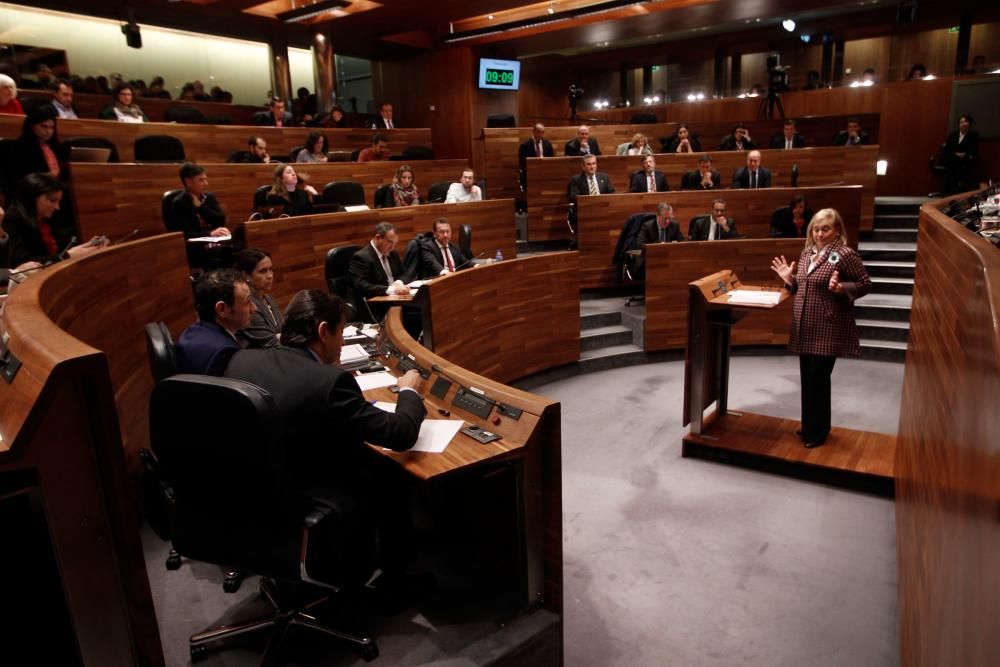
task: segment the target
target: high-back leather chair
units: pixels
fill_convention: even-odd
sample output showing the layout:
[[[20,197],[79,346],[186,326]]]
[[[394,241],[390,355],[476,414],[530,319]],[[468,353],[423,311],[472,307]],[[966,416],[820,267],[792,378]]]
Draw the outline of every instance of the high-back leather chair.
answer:
[[[450,182],[436,182],[431,185],[428,191],[427,199],[428,203],[443,203],[446,198],[448,190],[451,184]]]
[[[182,140],[170,135],[149,135],[136,138],[134,144],[134,157],[136,162],[160,162],[169,163],[174,162],[179,163],[185,161],[185,153]]]
[[[192,124],[205,124],[208,122],[205,116],[199,108],[185,104],[175,104],[166,108],[163,119],[167,122],[172,122]]]
[[[323,189],[323,202],[327,204],[339,204],[343,206],[364,205],[365,201],[364,189],[361,183],[354,181],[339,181],[327,183]]]
[[[328,290],[343,299],[354,307],[352,296],[352,284],[348,269],[353,256],[361,247],[357,245],[350,245],[331,248],[327,253],[325,263],[325,274]]]
[[[261,664],[279,664],[280,644],[290,625],[311,628],[353,644],[366,661],[377,657],[378,649],[371,637],[354,635],[324,626],[306,611],[321,601],[312,601],[304,608],[289,608],[279,594],[277,582],[296,588],[304,582],[335,593],[347,585],[362,585],[351,553],[364,548],[339,535],[339,526],[350,517],[332,501],[314,506],[295,496],[286,474],[280,415],[269,393],[254,385],[232,379],[182,374],[165,379],[154,387],[150,403],[150,435],[152,447],[175,492],[173,543],[180,555],[207,563],[233,565],[241,571],[260,575],[262,593],[276,608],[275,614],[194,634],[189,638],[192,662],[204,657],[209,642],[272,628],[273,640],[268,643]]]
[[[377,208],[383,208],[394,207],[395,203],[392,194],[392,184],[382,184],[375,191],[373,199],[374,207]]]
[[[80,136],[82,137],[72,137],[63,141],[63,143],[71,147],[92,148],[108,148],[111,152],[107,162],[111,163],[117,163],[120,161],[117,147],[114,142],[109,139],[101,137]]]
[[[474,257],[472,250],[472,227],[466,223],[459,226],[458,235],[458,244],[464,255],[469,258]]]
[[[154,383],[157,383],[168,377],[177,373],[178,367],[174,343],[170,332],[165,323],[161,321],[156,323],[149,323],[145,325],[145,331],[150,368]]]
[[[174,198],[183,190],[180,189],[173,189],[164,192],[161,198],[161,218],[164,223],[166,229],[166,223],[170,215],[170,207]]]

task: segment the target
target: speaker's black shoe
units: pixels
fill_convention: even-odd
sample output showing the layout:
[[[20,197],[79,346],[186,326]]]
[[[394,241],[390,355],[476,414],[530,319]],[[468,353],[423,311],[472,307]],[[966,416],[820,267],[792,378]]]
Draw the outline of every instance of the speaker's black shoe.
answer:
[[[824,441],[808,441],[804,443],[804,447],[810,449],[818,447],[824,444]]]

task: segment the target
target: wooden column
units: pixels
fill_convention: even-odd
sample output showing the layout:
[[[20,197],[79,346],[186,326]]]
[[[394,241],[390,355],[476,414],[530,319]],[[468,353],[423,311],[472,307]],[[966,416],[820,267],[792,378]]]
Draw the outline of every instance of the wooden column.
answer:
[[[325,34],[318,32],[313,35],[312,48],[314,61],[315,83],[315,90],[317,98],[317,113],[325,112],[330,110],[336,97],[336,80],[335,61],[331,42]]]
[[[292,95],[292,89],[287,42],[280,38],[273,38],[269,43],[269,59],[271,79],[271,89],[275,98],[286,101],[286,110],[290,110]]]

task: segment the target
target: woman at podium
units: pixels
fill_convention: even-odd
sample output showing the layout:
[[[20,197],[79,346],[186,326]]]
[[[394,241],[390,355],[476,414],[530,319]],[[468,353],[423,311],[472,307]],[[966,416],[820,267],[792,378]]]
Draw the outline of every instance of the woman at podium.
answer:
[[[848,246],[842,218],[835,209],[822,209],[814,215],[807,228],[805,247],[797,262],[787,263],[784,256],[774,258],[771,266],[795,296],[789,347],[800,359],[801,403],[801,437],[806,448],[813,448],[824,444],[831,428],[831,375],[837,356],[860,356],[860,346],[853,310],[853,302],[871,289],[871,280],[858,254]]]

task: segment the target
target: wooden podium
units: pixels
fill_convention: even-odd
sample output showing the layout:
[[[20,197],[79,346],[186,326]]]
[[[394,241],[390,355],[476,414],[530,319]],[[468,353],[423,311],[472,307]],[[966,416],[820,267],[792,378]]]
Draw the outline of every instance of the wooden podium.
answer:
[[[728,410],[728,386],[731,327],[746,316],[780,307],[791,296],[787,290],[774,287],[743,285],[732,270],[723,270],[689,283],[688,336],[685,370],[684,425],[690,425],[690,432],[683,439],[682,454],[686,457],[698,457],[891,496],[893,489],[893,460],[895,436],[836,427],[823,447],[806,449],[795,432],[799,427],[799,420]],[[774,296],[754,299],[752,292],[768,292]],[[717,409],[705,419],[704,412],[714,401]]]
[[[685,362],[684,426],[691,425],[691,434],[702,434],[704,410],[713,402],[717,402],[717,415],[727,414],[728,385],[731,327],[747,315],[755,311],[774,309],[789,297],[789,291],[768,286],[744,286],[732,270],[723,270],[700,279],[689,284],[687,352]],[[758,292],[774,294],[774,303],[732,302],[733,293],[738,290],[745,292]]]

